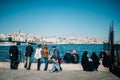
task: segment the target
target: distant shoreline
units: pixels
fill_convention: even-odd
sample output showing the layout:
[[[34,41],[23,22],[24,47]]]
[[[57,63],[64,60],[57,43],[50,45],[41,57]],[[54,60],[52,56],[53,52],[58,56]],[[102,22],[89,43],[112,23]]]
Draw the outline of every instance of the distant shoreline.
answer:
[[[46,45],[44,44],[51,45],[68,45],[66,44],[71,45],[86,45],[84,44],[89,45],[95,45],[93,44],[98,45],[96,44],[101,45],[104,43],[99,44],[101,43],[88,43],[76,44],[64,43],[65,44],[61,43],[39,43],[38,44]],[[2,42],[4,41],[0,42],[0,46],[9,46],[13,45],[13,42]],[[17,44],[20,45],[28,45],[28,43],[20,43],[22,44]],[[37,45],[37,43],[36,44],[34,44],[30,43],[33,45]]]

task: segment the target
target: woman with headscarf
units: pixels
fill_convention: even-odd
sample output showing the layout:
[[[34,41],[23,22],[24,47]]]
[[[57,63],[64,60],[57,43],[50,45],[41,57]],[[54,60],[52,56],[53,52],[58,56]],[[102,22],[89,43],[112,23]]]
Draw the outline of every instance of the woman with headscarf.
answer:
[[[88,54],[88,53],[89,52],[85,51],[82,56],[82,58],[81,63],[84,71],[93,71],[93,63],[91,59],[89,59]]]
[[[100,63],[99,64],[99,59],[95,52],[93,52],[91,58],[93,62],[94,70],[97,70]]]
[[[103,66],[108,68],[110,66],[109,57],[106,52],[103,52],[102,54],[103,60],[102,65],[103,63]]]

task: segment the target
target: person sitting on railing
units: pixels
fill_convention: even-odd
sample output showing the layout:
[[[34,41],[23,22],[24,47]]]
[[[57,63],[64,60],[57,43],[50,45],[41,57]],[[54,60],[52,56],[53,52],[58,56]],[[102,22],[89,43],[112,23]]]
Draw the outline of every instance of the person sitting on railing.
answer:
[[[73,50],[72,53],[72,58],[71,56],[72,63],[77,64],[75,63],[79,63],[79,56],[76,51],[77,50]]]
[[[66,63],[71,63],[72,62],[71,59],[72,55],[68,50],[64,56],[64,59]]]
[[[85,51],[82,56],[82,58],[81,63],[84,71],[93,71],[94,70],[93,63],[92,59],[89,58],[88,53],[89,52]]]
[[[109,57],[106,52],[103,51],[102,55],[103,59],[103,63],[102,61],[103,66],[108,68],[110,66]]]
[[[91,58],[93,61],[94,70],[97,71],[98,67],[100,63],[99,64],[99,59],[95,52],[93,52]]]

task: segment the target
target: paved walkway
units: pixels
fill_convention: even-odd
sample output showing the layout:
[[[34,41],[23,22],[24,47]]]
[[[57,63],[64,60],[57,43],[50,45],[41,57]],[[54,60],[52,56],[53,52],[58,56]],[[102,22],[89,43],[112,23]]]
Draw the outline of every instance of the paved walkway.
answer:
[[[109,72],[95,71],[91,72],[87,72],[79,70],[71,70],[73,71],[69,70],[63,71],[59,73],[49,73],[49,71],[45,71],[29,70],[30,71],[22,69],[14,70],[7,69],[3,68],[5,69],[0,69],[0,80],[120,80],[120,78],[117,77]]]
[[[65,70],[83,70],[81,64],[61,64],[61,65],[64,71]],[[5,68],[9,69],[10,67],[10,63],[8,62],[0,62],[0,68]],[[31,66],[31,70],[36,70],[37,68],[37,63],[32,63]],[[100,65],[98,69],[100,71],[108,71],[108,69],[104,67],[101,65]],[[24,69],[24,64],[25,63],[21,62],[18,67],[18,69]],[[41,67],[41,68],[39,69],[44,70],[44,68],[45,64],[43,63],[42,62]],[[48,66],[48,70],[51,70],[52,66],[52,64],[49,64]]]
[[[43,71],[44,65],[43,63],[41,66],[41,71],[37,71],[36,68],[37,64],[36,66],[36,63],[33,63],[31,67],[31,70],[25,70],[23,66],[25,64],[21,63],[19,65],[18,70],[10,70],[9,67],[9,63],[7,62],[0,62],[0,80],[120,80],[120,78],[119,78],[113,74],[111,73],[101,65],[99,67],[98,71],[89,72],[83,71],[81,65],[79,64],[62,64],[63,71],[59,73],[49,73],[50,68],[51,70],[52,64],[49,65],[48,71]]]

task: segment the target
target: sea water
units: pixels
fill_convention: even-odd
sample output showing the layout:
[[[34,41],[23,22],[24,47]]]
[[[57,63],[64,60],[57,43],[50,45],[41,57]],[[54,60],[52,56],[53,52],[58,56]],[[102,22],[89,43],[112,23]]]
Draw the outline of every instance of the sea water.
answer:
[[[49,44],[48,46],[51,56],[53,53],[52,46],[55,45],[59,52],[61,57],[63,58],[67,50],[68,51],[71,53],[72,53],[72,50],[76,50],[77,52],[78,55],[79,53],[80,62],[81,60],[81,58],[84,51],[88,51],[89,57],[91,56],[92,52],[96,52],[97,56],[98,55],[101,53],[99,52],[103,50],[103,44]],[[9,58],[9,50],[10,46],[0,46],[0,60],[1,62],[10,61]],[[24,57],[26,48],[27,45],[18,45],[19,52],[20,51],[21,51]],[[32,61],[36,61],[34,57],[35,51],[35,50],[37,47],[37,45],[32,45],[33,49],[34,47],[34,52],[32,56]],[[42,45],[42,48],[44,48],[44,45]],[[64,63],[64,60],[63,61]]]

